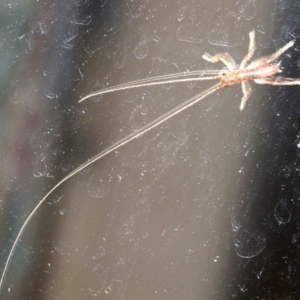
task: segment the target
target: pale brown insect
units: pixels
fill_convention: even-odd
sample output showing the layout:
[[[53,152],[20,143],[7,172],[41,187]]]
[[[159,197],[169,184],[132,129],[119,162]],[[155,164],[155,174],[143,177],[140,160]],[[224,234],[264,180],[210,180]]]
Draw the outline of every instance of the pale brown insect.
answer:
[[[295,40],[293,40],[268,57],[260,58],[254,61],[247,66],[247,63],[253,55],[255,50],[255,33],[253,29],[249,34],[250,38],[249,49],[247,54],[244,58],[239,66],[237,67],[235,62],[229,53],[220,53],[214,56],[213,57],[206,53],[202,57],[206,60],[214,63],[220,60],[225,64],[228,70],[221,71],[219,75],[221,87],[225,87],[240,83],[242,84],[243,97],[240,106],[240,110],[243,110],[248,99],[251,93],[251,87],[248,81],[252,80],[259,84],[280,85],[300,85],[300,79],[287,78],[278,76],[272,76],[282,72],[280,68],[282,62],[272,63],[291,47],[295,44]]]
[[[240,65],[236,65],[235,61],[229,53],[220,53],[212,56],[206,52],[202,57],[206,60],[213,63],[220,61],[224,63],[228,70],[203,70],[186,73],[180,73],[143,79],[119,85],[92,93],[82,98],[79,102],[81,102],[89,98],[100,95],[117,91],[162,84],[166,84],[182,82],[199,81],[215,79],[219,79],[221,81],[212,89],[210,88],[195,97],[199,101],[218,89],[241,83],[242,86],[243,96],[240,106],[240,110],[243,110],[248,99],[251,93],[251,87],[248,81],[252,80],[259,84],[280,85],[300,85],[300,79],[288,78],[277,76],[273,76],[282,72],[280,68],[282,62],[272,63],[291,47],[295,44],[295,40],[293,40],[268,57],[259,58],[248,65],[247,64],[252,57],[255,51],[255,33],[253,29],[249,34],[250,40],[248,52],[246,56],[243,59]],[[187,104],[191,99],[184,103]],[[187,78],[180,78],[182,77],[189,77]]]
[[[198,102],[219,89],[236,84],[241,83],[242,86],[243,96],[240,106],[240,110],[244,110],[245,104],[251,93],[251,88],[248,81],[252,80],[259,84],[280,85],[300,85],[300,79],[287,78],[273,76],[281,72],[280,63],[272,63],[278,58],[287,50],[294,45],[294,40],[290,42],[273,54],[267,57],[258,59],[246,66],[253,55],[255,50],[255,35],[253,30],[249,33],[250,38],[249,51],[238,67],[233,58],[227,53],[220,53],[214,56],[204,53],[203,58],[208,61],[213,63],[220,61],[224,63],[228,70],[203,70],[186,73],[186,72],[143,79],[94,92],[82,98],[79,102],[95,96],[117,91],[162,84],[219,79],[218,83],[199,94],[184,102],[163,115],[120,140],[88,160],[88,161],[78,167],[56,184],[39,202],[27,218],[21,228],[16,238],[10,251],[3,270],[0,281],[0,288],[1,290],[12,257],[18,242],[32,217],[53,191],[55,190],[67,180],[79,172],[103,157],[116,150],[154,128]]]

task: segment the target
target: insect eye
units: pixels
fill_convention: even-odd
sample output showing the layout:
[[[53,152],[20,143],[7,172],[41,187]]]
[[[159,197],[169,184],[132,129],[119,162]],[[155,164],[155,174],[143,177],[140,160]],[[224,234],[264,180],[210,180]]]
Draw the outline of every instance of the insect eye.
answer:
[[[219,76],[225,76],[229,73],[228,72],[227,70],[221,70],[219,74],[221,75]]]

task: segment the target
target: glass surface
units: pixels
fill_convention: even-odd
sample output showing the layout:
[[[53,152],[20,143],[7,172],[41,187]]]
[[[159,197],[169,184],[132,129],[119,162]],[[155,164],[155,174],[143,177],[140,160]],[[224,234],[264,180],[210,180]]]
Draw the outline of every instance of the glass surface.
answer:
[[[242,94],[240,85],[222,89],[139,138],[86,168],[68,180],[51,194],[33,216],[17,244],[0,293],[0,299],[73,299],[213,300],[226,299],[295,299],[299,298],[299,191],[300,187],[299,168],[300,135],[299,131],[300,87],[282,87],[264,86],[251,83],[253,91],[243,112],[238,111]],[[1,194],[0,201],[0,270],[3,270],[8,254],[23,223],[45,194],[66,175],[97,153],[215,83],[215,81],[183,83],[121,91],[78,102],[80,98],[96,90],[138,79],[186,71],[224,68],[222,63],[212,64],[203,60],[202,54],[228,51],[239,63],[247,52],[250,31],[255,28],[257,49],[254,58],[270,54],[291,40],[299,38],[300,9],[297,1],[269,1],[241,0],[234,1],[140,0],[78,0],[68,1],[18,0],[0,3],[0,77],[1,91],[0,124]],[[298,43],[281,57],[285,76],[300,77]]]

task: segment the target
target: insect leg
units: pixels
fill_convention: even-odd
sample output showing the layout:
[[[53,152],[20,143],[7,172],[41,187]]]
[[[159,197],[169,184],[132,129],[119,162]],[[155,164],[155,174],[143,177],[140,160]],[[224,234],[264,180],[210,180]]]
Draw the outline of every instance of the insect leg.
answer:
[[[253,55],[255,51],[255,32],[253,29],[249,34],[250,41],[249,43],[249,47],[247,55],[244,57],[240,65],[240,69],[244,69],[247,63],[251,58]]]
[[[231,71],[235,68],[236,64],[235,61],[229,53],[225,52],[223,53],[219,53],[214,56],[209,55],[211,54],[205,53],[206,54],[202,55],[202,58],[210,62],[215,63],[219,61],[221,61],[225,64],[229,71]]]
[[[279,76],[278,77],[274,77],[259,79],[255,79],[254,81],[259,84],[277,85],[279,86],[282,85],[300,85],[300,78],[287,78]]]
[[[250,96],[252,92],[252,89],[248,81],[245,81],[241,83],[243,95],[243,97],[241,101],[240,108],[241,112],[244,109],[246,102]]]

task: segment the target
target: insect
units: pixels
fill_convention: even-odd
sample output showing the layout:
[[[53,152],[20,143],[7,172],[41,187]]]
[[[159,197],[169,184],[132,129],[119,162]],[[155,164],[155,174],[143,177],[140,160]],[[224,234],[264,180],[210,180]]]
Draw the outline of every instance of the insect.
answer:
[[[197,81],[216,79],[221,80],[218,84],[189,100],[183,103],[183,111],[186,107],[187,103],[193,99],[197,102],[201,100],[213,92],[221,88],[241,83],[243,95],[240,106],[240,110],[244,109],[246,102],[251,94],[252,90],[249,81],[252,80],[258,84],[281,85],[300,85],[300,79],[289,78],[278,76],[272,76],[282,72],[281,68],[281,62],[272,63],[295,44],[295,40],[291,41],[270,56],[257,59],[248,65],[247,64],[252,57],[255,51],[255,33],[253,29],[249,34],[250,40],[248,52],[242,61],[240,65],[236,65],[235,61],[230,54],[226,52],[217,54],[213,56],[207,53],[206,53],[201,57],[210,62],[215,63],[219,61],[223,62],[227,68],[227,70],[209,70],[195,71],[187,73],[180,73],[150,78],[131,82],[104,89],[90,94],[79,100],[81,102],[92,97],[117,91],[162,84]],[[182,77],[189,77],[187,78],[180,78]],[[190,106],[195,103],[188,105]]]
[[[113,87],[104,89],[90,94],[80,99],[80,102],[92,97],[112,92],[134,88],[182,82],[199,81],[217,79],[219,82],[201,93],[184,102],[156,119],[118,141],[96,155],[75,169],[65,177],[58,182],[39,202],[24,222],[15,239],[3,269],[0,281],[0,288],[1,290],[12,257],[16,247],[26,227],[38,209],[53,192],[66,181],[85,168],[112,152],[116,150],[147,132],[200,101],[209,95],[221,88],[241,83],[243,95],[240,106],[240,110],[243,110],[248,99],[251,93],[251,87],[248,81],[252,80],[259,84],[280,85],[300,85],[300,79],[287,78],[273,75],[281,73],[281,62],[273,62],[277,59],[285,52],[294,45],[295,41],[293,40],[268,57],[260,58],[247,65],[254,53],[255,49],[255,34],[252,30],[249,35],[250,39],[248,52],[242,61],[240,65],[237,65],[229,53],[220,53],[214,56],[205,53],[202,57],[206,60],[213,63],[220,61],[224,63],[227,69],[223,70],[200,70],[186,73],[186,72],[149,78],[118,85]]]

